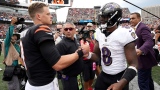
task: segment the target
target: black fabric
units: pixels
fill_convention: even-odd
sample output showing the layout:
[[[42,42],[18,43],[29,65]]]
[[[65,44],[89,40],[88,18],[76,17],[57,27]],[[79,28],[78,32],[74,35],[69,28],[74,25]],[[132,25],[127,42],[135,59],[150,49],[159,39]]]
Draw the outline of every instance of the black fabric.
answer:
[[[83,57],[84,54],[83,54],[82,50],[78,50],[77,52],[79,57]]]
[[[83,60],[84,64],[83,75],[83,80],[86,82],[90,80],[93,80],[95,76],[95,70],[93,70],[93,61],[89,60]]]
[[[136,71],[134,69],[128,68],[127,68],[123,76],[121,77],[124,78],[129,82],[136,76]]]
[[[25,68],[22,68],[21,65],[19,65],[15,67],[14,75],[15,75],[20,79],[25,77],[26,75],[26,73]]]
[[[38,32],[34,34],[34,39],[37,44],[39,44],[44,41],[47,40],[49,40],[54,41],[52,32],[38,31],[40,32]]]
[[[78,88],[77,77],[69,77],[68,80],[66,80],[62,79],[63,89],[64,90],[80,90]]]
[[[54,42],[49,40],[45,41],[44,42],[40,44],[40,49],[41,53],[45,60],[49,63],[51,67],[55,64],[57,63],[61,56],[56,48],[57,47],[52,46],[54,45]]]
[[[107,89],[111,84],[116,83],[117,83],[118,80],[120,80],[124,72],[124,71],[121,72],[115,75],[111,75],[107,74],[102,71],[98,77],[97,78],[95,85],[95,89],[93,90],[107,90]],[[129,90],[129,84],[128,84],[122,89],[125,90]]]
[[[5,69],[3,75],[2,80],[7,81],[11,81],[12,78],[14,74],[15,68],[15,66],[5,66]]]
[[[138,69],[138,80],[139,90],[156,90],[154,87],[154,83],[152,77],[152,68],[148,68],[150,69]]]
[[[159,53],[158,49],[154,49],[155,55],[157,62],[159,62],[160,61],[159,54]]]
[[[56,72],[52,67],[59,59],[60,57],[60,55],[56,49],[55,50],[54,40],[53,36],[51,32],[52,32],[48,27],[47,25],[43,25],[43,27],[45,27],[44,29],[41,27],[42,25],[38,25],[30,27],[26,34],[24,38],[21,39],[22,41],[23,46],[24,54],[25,59],[24,59],[26,66],[26,71],[28,78],[29,83],[34,86],[40,86],[45,85],[53,81],[53,80],[55,76]]]
[[[75,40],[72,40],[68,38],[64,37],[56,46],[58,50],[61,55],[65,55],[74,53],[78,48],[79,47],[79,43],[74,39]],[[82,72],[83,66],[83,62],[82,58],[79,58],[78,60],[68,67],[62,70],[62,73],[65,75],[70,76],[68,77],[76,76]]]

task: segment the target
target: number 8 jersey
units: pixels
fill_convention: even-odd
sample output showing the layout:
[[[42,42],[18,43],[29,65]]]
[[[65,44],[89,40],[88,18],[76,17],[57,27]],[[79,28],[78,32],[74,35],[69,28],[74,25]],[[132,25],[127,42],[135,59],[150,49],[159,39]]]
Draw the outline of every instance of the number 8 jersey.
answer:
[[[95,38],[98,42],[99,44],[99,48],[101,52],[101,63],[103,72],[108,73],[106,74],[114,75],[119,73],[127,68],[127,64],[124,50],[124,46],[131,42],[135,41],[137,39],[137,35],[135,33],[134,29],[130,28],[121,27],[121,26],[119,27],[108,36],[107,37],[103,34],[99,28],[97,29],[96,30],[95,34]]]

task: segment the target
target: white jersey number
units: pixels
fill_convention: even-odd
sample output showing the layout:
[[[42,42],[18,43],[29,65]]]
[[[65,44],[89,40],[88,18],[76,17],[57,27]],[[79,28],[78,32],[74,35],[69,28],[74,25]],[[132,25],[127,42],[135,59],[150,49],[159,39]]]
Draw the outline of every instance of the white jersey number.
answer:
[[[112,64],[112,57],[109,56],[111,56],[111,52],[107,47],[103,47],[102,50],[102,55],[103,61],[106,66],[108,66]]]

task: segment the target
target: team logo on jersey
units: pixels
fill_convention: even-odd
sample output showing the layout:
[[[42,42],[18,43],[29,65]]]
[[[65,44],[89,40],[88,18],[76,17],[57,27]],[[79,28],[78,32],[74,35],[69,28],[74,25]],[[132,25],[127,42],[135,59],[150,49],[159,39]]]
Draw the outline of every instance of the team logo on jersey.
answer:
[[[46,34],[52,35],[54,34],[50,32],[46,32]]]
[[[136,36],[135,32],[132,32],[131,35],[135,40]]]

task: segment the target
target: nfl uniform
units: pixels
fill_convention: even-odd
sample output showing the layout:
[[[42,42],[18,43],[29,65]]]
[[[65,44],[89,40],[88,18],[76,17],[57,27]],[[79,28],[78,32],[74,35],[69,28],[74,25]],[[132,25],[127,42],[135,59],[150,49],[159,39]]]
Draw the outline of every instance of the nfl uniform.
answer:
[[[107,37],[103,34],[99,28],[97,29],[96,30],[96,38],[94,38],[98,41],[100,52],[101,50],[101,58],[102,72],[98,78],[97,79],[95,87],[96,89],[94,90],[103,90],[110,86],[112,84],[118,81],[122,76],[124,72],[127,67],[127,64],[124,49],[125,45],[129,44],[129,43],[134,41],[138,38],[137,37],[134,30],[132,28],[124,27],[119,26],[119,27],[108,36]]]

